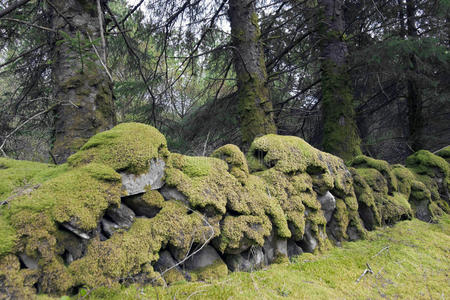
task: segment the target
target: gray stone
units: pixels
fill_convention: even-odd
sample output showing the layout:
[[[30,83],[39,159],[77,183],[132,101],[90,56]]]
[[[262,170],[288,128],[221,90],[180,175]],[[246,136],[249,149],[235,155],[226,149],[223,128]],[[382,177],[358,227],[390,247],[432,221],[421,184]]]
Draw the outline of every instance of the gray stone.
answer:
[[[299,256],[299,255],[303,254],[303,251],[301,247],[297,245],[295,241],[290,239],[290,240],[287,241],[287,251],[289,259],[291,257]]]
[[[65,222],[61,224],[62,226],[71,232],[83,239],[88,240],[91,238],[88,233],[84,232],[80,229],[76,227],[76,225],[72,222]]]
[[[20,261],[27,267],[25,268],[36,270],[34,269],[38,269],[38,263],[35,259],[30,257],[24,253],[23,253],[19,255]]]
[[[311,253],[315,250],[318,245],[318,243],[317,241],[314,237],[312,233],[310,224],[308,221],[306,224],[304,233],[303,238],[299,243],[303,251]]]
[[[119,207],[112,207],[108,208],[105,214],[106,218],[107,217],[113,221],[121,228],[127,229],[131,226],[134,221],[135,217],[135,214],[133,210],[132,210],[123,203],[121,203]]]
[[[318,196],[318,200],[321,204],[321,208],[328,223],[331,220],[333,213],[336,208],[336,201],[334,196],[328,191],[323,195],[322,196]]]
[[[121,198],[123,203],[124,203],[135,212],[136,216],[144,216],[150,218],[152,218],[156,216],[161,209],[162,208],[150,205],[142,199],[142,194],[138,194],[140,195],[135,195]]]
[[[139,194],[145,192],[145,188],[150,185],[152,190],[161,188],[164,184],[163,180],[164,176],[165,164],[164,160],[160,159],[152,159],[150,163],[149,169],[147,173],[139,175],[124,173],[120,173],[122,180],[122,188],[126,191],[127,195],[134,195]]]
[[[110,238],[116,230],[120,229],[120,226],[114,222],[110,221],[106,219],[102,219],[101,222],[101,224],[102,230],[106,238]]]
[[[183,278],[190,280],[188,273],[184,274],[180,267],[181,266],[175,266],[177,263],[170,253],[170,252],[166,250],[159,252],[159,260],[155,263],[154,268],[154,270],[162,274],[170,269],[170,272],[174,272],[178,273],[175,277],[179,280]],[[166,281],[172,279],[172,281],[174,277],[173,275],[168,278],[164,277]],[[166,282],[169,284],[172,282]],[[176,278],[175,281],[177,280]]]
[[[160,192],[163,196],[165,200],[178,200],[187,203],[187,197],[175,188],[174,187],[170,187],[166,185],[164,185],[160,191]]]
[[[216,250],[212,247],[208,245],[201,250],[197,253],[188,259],[184,264],[187,270],[194,270],[206,267],[211,265],[218,260],[221,259],[219,255]]]
[[[284,256],[286,257],[288,256],[287,245],[287,241],[286,239],[282,239],[277,236],[276,232],[272,231],[270,236],[266,239],[264,244],[263,247],[266,264],[270,264],[271,263],[277,258],[280,256]]]
[[[251,247],[249,250],[239,254],[230,254],[226,256],[225,261],[228,267],[232,271],[239,271],[250,272],[257,269],[261,268],[265,263],[265,257],[263,251],[261,247]]]
[[[359,233],[358,229],[354,226],[348,226],[347,229],[347,234],[349,238],[350,241],[355,241],[361,239],[360,233]]]

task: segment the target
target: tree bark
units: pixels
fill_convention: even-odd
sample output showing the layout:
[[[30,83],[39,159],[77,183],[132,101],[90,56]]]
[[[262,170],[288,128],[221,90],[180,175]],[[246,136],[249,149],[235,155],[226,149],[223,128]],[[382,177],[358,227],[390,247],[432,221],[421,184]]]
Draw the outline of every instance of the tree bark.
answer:
[[[417,64],[416,54],[412,53],[409,56],[409,69],[407,72],[407,89],[408,93],[407,100],[408,113],[409,133],[409,140],[412,150],[417,151],[424,148],[422,142],[424,122],[422,111],[423,103],[422,96],[418,76],[419,72]],[[417,38],[417,29],[415,25],[415,20],[416,8],[413,1],[407,1],[406,8],[407,22],[407,29],[408,39],[413,39]]]
[[[230,19],[234,58],[234,66],[237,78],[239,109],[243,147],[247,149],[255,137],[266,134],[276,133],[276,126],[273,118],[272,105],[269,96],[269,91],[267,87],[267,75],[264,55],[260,39],[260,30],[258,22],[258,17],[255,10],[255,0],[230,0],[228,14]]]
[[[53,28],[59,32],[53,41],[53,54],[52,77],[54,89],[54,97],[61,105],[57,106],[54,128],[54,140],[52,153],[57,163],[64,163],[70,155],[77,151],[89,138],[97,133],[111,128],[115,122],[115,118],[112,88],[112,84],[105,69],[106,62],[102,62],[100,53],[104,53],[104,45],[100,42],[101,32],[104,28],[100,25],[96,1],[78,0],[68,0],[51,2]]]
[[[345,25],[344,21],[343,4],[343,0],[318,0],[319,8],[320,20],[318,31],[320,36],[321,64],[322,102],[321,107],[322,111],[323,127],[322,146],[325,151],[332,153],[346,160],[350,159],[356,155],[361,154],[360,145],[360,140],[355,119],[355,114],[353,106],[353,93],[351,87],[346,60],[348,54],[348,50],[343,35]]]

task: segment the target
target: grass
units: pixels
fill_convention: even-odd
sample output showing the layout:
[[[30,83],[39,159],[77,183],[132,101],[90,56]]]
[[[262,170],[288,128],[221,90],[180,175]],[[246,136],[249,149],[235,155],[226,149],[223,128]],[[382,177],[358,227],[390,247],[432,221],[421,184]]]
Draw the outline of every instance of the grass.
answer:
[[[371,232],[366,240],[343,243],[342,247],[333,249],[325,253],[316,255],[305,254],[288,263],[270,266],[266,269],[250,273],[238,272],[229,274],[226,278],[217,281],[192,283],[180,282],[167,288],[133,285],[117,290],[102,288],[88,292],[86,299],[291,299],[446,299],[450,294],[449,276],[450,272],[450,215],[444,215],[438,224],[427,224],[416,219],[401,222],[391,228],[387,227]],[[356,282],[369,264],[373,274],[368,273]],[[86,291],[79,293],[85,295]]]

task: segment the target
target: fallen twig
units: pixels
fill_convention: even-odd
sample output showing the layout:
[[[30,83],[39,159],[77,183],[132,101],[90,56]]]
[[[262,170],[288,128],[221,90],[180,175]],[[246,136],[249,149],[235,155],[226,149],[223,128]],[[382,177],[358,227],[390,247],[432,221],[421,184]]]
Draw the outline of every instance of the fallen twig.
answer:
[[[361,275],[356,281],[356,283],[359,283],[360,281],[367,273],[374,274],[374,273],[369,264],[367,262],[366,265],[367,267]]]
[[[373,258],[377,257],[379,255],[383,252],[387,250],[388,252],[389,250],[389,246],[385,246],[387,247],[382,248],[378,253],[371,257]]]

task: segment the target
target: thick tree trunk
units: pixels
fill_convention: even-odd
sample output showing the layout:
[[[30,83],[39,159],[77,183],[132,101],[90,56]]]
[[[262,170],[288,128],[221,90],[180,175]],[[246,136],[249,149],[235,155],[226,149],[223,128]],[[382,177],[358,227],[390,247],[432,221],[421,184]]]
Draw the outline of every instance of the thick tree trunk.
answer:
[[[353,107],[353,94],[350,85],[350,80],[347,71],[346,59],[348,52],[343,36],[344,27],[343,0],[319,0],[319,6],[321,21],[319,27],[321,54],[321,62],[322,106],[323,130],[322,145],[324,150],[347,160],[361,153],[360,146],[360,140],[355,119],[355,113]]]
[[[422,113],[422,105],[423,107],[422,95],[418,78],[418,70],[417,61],[414,53],[409,54],[409,69],[407,73],[407,86],[408,94],[407,99],[409,131],[409,140],[412,150],[417,151],[423,148],[422,140],[423,134],[424,121]],[[414,3],[411,1],[407,1],[406,7],[407,23],[407,28],[408,38],[411,39],[417,38],[417,30],[415,24],[415,19],[416,9]]]
[[[276,133],[276,126],[273,119],[272,104],[269,97],[269,91],[266,86],[267,80],[267,75],[263,50],[260,40],[260,30],[258,22],[258,17],[255,11],[255,5],[254,0],[230,0],[228,13],[230,18],[232,38],[234,54],[234,66],[237,78],[239,108],[241,125],[242,139],[245,148],[247,148],[256,136],[272,133]]]
[[[53,28],[59,31],[58,37],[60,40],[54,43],[52,75],[56,100],[61,103],[56,110],[54,141],[52,152],[57,163],[64,163],[69,156],[80,148],[89,138],[97,133],[111,128],[115,121],[115,117],[112,90],[112,84],[101,61],[105,64],[106,56],[101,37],[103,26],[103,12],[100,16],[96,1],[90,0],[67,0],[65,1],[52,1]],[[95,46],[97,51],[94,50],[93,43]]]

